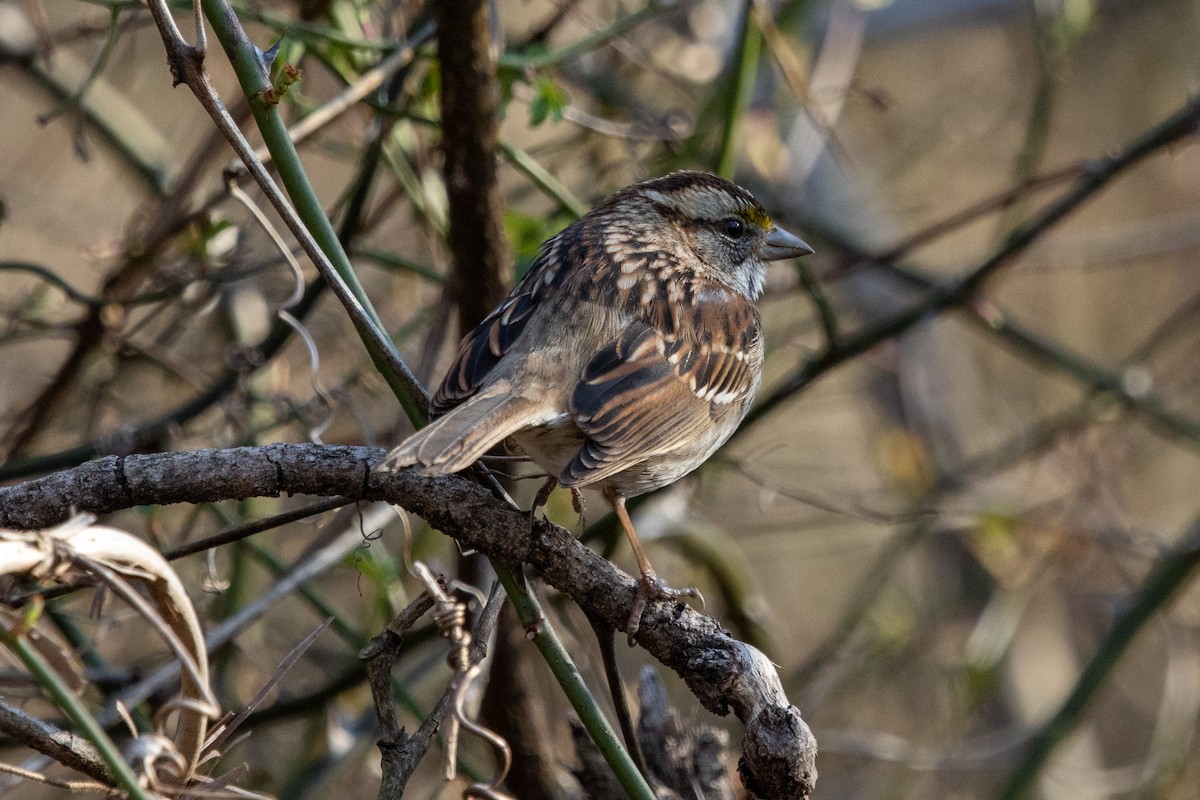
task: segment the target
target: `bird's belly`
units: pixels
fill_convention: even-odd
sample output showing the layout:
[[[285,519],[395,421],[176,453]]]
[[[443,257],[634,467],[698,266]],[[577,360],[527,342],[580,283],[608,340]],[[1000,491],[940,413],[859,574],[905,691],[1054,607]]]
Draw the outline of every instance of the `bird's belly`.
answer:
[[[577,484],[577,488],[603,489],[611,487],[624,497],[634,497],[673,483],[699,467],[732,433],[737,425],[719,425],[684,448],[674,451],[647,454],[646,458],[613,475],[594,483],[584,482]],[[509,438],[512,443],[550,476],[558,478],[584,444],[585,437],[569,414],[564,414],[550,423],[517,432]]]
[[[735,426],[720,426],[694,439],[686,446],[671,451],[656,453],[603,481],[599,486],[610,486],[626,498],[634,497],[674,483],[699,467],[729,438]]]
[[[509,440],[516,445],[519,450],[550,475],[557,478],[578,452],[584,443],[584,436],[569,414],[563,414],[551,422],[540,426],[525,429],[511,435]]]

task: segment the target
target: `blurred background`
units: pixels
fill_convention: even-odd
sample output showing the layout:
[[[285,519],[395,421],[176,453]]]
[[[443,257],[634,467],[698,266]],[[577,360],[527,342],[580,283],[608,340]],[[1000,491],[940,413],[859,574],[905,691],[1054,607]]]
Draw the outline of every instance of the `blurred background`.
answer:
[[[1188,583],[1115,654],[1109,634],[1197,516],[1200,499],[1200,150],[1191,136],[1143,154],[1066,219],[1045,225],[964,304],[930,304],[933,289],[985,266],[1019,230],[1197,97],[1200,81],[1200,4],[1194,0],[864,0],[857,2],[496,0],[493,38],[502,111],[500,167],[505,229],[519,275],[544,240],[612,189],[680,167],[716,170],[751,188],[779,221],[818,249],[800,263],[773,264],[762,307],[769,351],[760,408],[709,465],[640,505],[635,520],[659,572],[673,585],[700,585],[717,620],[768,653],[819,742],[817,798],[998,798],[1042,729],[1074,690],[1091,699],[1030,786],[1040,798],[1196,798],[1200,784],[1200,593]],[[172,89],[162,42],[144,5],[122,0],[0,2],[0,472],[11,483],[110,453],[310,441],[388,446],[411,430],[333,298],[321,296],[296,308],[320,358],[315,371],[301,337],[270,332],[296,282],[274,246],[221,182],[233,155],[187,88]],[[403,565],[404,527],[394,515],[374,514],[363,536],[353,515],[332,511],[175,564],[210,627],[249,607],[252,621],[214,655],[214,685],[225,709],[246,704],[300,639],[330,612],[338,619],[284,678],[223,764],[248,763],[241,787],[289,798],[374,798],[379,774],[375,717],[355,653],[418,591]],[[436,385],[460,337],[447,288],[446,197],[439,169],[438,70],[420,1],[305,0],[235,5],[257,45],[278,42],[303,74],[281,104],[289,121],[309,117],[409,42],[415,57],[393,60],[386,80],[302,143],[303,161],[336,225],[358,224],[350,248],[364,285],[421,380]],[[93,703],[131,684],[167,657],[118,604],[97,619],[83,592],[55,601],[53,620],[90,659]],[[522,769],[517,797],[577,797],[565,704],[539,662],[493,671],[489,692],[532,686],[541,767]],[[312,500],[291,498],[129,510],[110,520],[166,549]],[[417,636],[396,667],[412,729],[448,681],[442,642]],[[547,602],[598,695],[604,693],[594,642],[584,617],[548,592]],[[687,724],[728,729],[735,764],[740,727],[704,711],[672,674],[658,668]],[[453,543],[412,518],[413,554],[448,572],[460,561]],[[206,64],[226,104],[258,143],[225,55],[213,43]],[[269,595],[280,574],[320,552],[337,556],[299,592]],[[442,784],[434,751],[409,786],[410,797],[459,797],[463,783]],[[56,719],[15,665],[5,669],[4,701]],[[598,497],[582,522],[562,492],[547,511],[568,529],[603,528]],[[1113,671],[1094,683],[1084,667],[1107,653],[1120,656]],[[619,645],[627,677],[653,660]],[[471,743],[463,758],[487,775],[490,754]],[[12,797],[61,796],[16,782]],[[861,353],[840,347],[866,334],[877,344]],[[897,317],[922,306],[930,313],[892,330]],[[190,5],[177,3],[177,19],[190,39]],[[29,754],[11,742],[2,760],[20,764]],[[633,559],[620,542],[613,557],[627,571]]]

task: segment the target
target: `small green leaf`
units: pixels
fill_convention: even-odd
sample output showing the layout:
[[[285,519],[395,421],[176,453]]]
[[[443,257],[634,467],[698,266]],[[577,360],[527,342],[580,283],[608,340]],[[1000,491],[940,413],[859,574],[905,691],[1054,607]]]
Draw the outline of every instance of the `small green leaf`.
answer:
[[[302,71],[295,65],[303,55],[305,47],[302,43],[284,38],[266,54],[274,52],[269,71],[269,87],[260,93],[262,100],[269,105],[277,105],[289,90],[300,78]]]
[[[284,37],[276,44],[274,56],[270,65],[269,78],[271,83],[275,84],[284,79],[289,66],[297,63],[303,58],[306,48],[302,42]]]
[[[535,94],[530,106],[530,121],[532,126],[537,127],[548,119],[557,122],[562,121],[563,111],[569,102],[569,97],[552,79],[546,76],[540,76],[535,86]]]
[[[28,631],[32,630],[42,615],[45,607],[44,598],[40,595],[35,595],[32,599],[24,608],[22,618],[22,628],[20,632],[15,633],[15,635],[24,636]]]
[[[183,245],[192,256],[203,263],[209,263],[214,259],[210,247],[217,236],[231,226],[231,222],[226,219],[213,219],[209,217],[201,217],[186,230],[181,238]]]
[[[541,244],[568,224],[570,219],[561,214],[551,214],[543,216],[533,216],[521,214],[510,210],[505,213],[504,221],[507,235],[513,246],[518,276],[523,276],[536,258],[540,249]]]

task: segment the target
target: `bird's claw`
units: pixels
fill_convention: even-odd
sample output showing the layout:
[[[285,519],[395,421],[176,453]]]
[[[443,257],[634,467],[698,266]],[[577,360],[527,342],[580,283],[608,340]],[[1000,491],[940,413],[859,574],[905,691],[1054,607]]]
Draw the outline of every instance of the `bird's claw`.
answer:
[[[652,571],[644,571],[641,575],[635,597],[626,626],[626,630],[630,645],[634,645],[634,637],[640,627],[641,618],[647,603],[653,600],[680,601],[686,598],[696,598],[703,610],[705,604],[703,596],[697,587],[671,588]]]

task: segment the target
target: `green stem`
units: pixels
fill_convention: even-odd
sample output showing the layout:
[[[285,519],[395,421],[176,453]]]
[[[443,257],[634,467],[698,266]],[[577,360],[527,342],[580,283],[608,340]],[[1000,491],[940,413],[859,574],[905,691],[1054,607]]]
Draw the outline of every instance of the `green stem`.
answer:
[[[574,196],[569,189],[548,170],[526,152],[502,141],[498,145],[505,158],[528,177],[544,194],[557,202],[561,210],[575,218],[583,216],[588,208]]]
[[[738,131],[756,81],[763,42],[762,30],[754,23],[752,10],[753,0],[745,0],[741,20],[741,37],[736,58],[736,71],[733,77],[733,85],[725,115],[715,171],[721,176],[732,179],[736,167]]]
[[[259,50],[249,39],[227,0],[201,0],[204,13],[228,57],[250,106],[252,114],[297,214],[333,267],[337,276],[324,276],[329,280],[340,280],[358,308],[347,308],[373,362],[387,382],[409,418],[416,425],[423,425],[426,419],[421,398],[414,393],[415,380],[404,365],[358,278],[330,220],[309,180],[277,106],[265,102],[263,93],[270,87],[268,74]]]
[[[137,777],[122,757],[116,745],[93,716],[78,700],[53,669],[29,643],[24,635],[12,633],[6,626],[0,625],[0,641],[20,658],[39,683],[96,748],[114,777],[117,784],[126,790],[134,800],[152,800],[139,784]]]
[[[595,700],[566,649],[543,613],[534,595],[519,583],[511,570],[498,562],[493,561],[497,574],[522,622],[528,628],[536,626],[537,634],[533,641],[554,675],[590,737],[612,769],[618,780],[632,800],[655,800],[656,796],[648,785]]]

